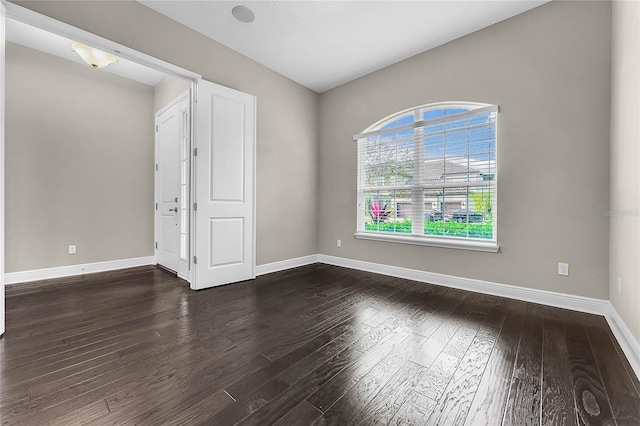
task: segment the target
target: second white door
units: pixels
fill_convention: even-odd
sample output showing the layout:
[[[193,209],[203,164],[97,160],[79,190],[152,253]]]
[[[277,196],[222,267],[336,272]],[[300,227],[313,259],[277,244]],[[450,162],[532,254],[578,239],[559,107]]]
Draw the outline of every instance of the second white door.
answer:
[[[188,109],[188,93],[168,105],[156,115],[156,261],[160,265],[178,273],[187,271],[181,271],[181,263],[186,263],[186,238],[188,233],[186,224],[188,216],[187,201],[188,194],[186,189],[188,177],[187,151],[183,145],[188,144],[188,111],[185,111],[185,105]]]
[[[191,284],[192,289],[201,289],[255,278],[255,196],[254,187],[255,165],[255,114],[256,100],[254,96],[199,79],[197,86],[197,99],[195,111],[196,123],[195,130],[197,154],[194,158],[195,172],[194,195],[197,205],[194,221],[194,239],[195,261]]]

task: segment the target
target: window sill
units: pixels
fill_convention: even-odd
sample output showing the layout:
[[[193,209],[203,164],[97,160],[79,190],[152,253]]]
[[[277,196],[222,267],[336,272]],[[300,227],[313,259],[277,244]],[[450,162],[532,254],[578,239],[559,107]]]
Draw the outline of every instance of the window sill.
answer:
[[[453,249],[489,252],[495,253],[499,251],[499,247],[496,241],[486,241],[466,240],[449,238],[423,237],[406,235],[408,236],[368,233],[357,233],[353,236],[358,239],[417,245]]]

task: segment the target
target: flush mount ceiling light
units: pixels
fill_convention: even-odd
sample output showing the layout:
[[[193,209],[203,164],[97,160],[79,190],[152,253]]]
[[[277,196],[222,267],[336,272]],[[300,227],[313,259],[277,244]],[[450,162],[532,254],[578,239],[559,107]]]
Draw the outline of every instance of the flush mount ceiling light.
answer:
[[[117,59],[114,55],[94,48],[83,44],[78,42],[72,43],[72,49],[88,64],[95,68],[100,68],[105,67],[117,61]]]
[[[253,11],[249,8],[245,6],[240,5],[232,8],[232,15],[239,21],[245,23],[249,23],[254,21],[255,15]]]

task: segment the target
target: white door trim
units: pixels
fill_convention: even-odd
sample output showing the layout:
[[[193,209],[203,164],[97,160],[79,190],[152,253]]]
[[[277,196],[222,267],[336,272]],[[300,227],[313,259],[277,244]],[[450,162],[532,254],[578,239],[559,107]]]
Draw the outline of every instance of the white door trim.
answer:
[[[0,336],[4,335],[5,329],[5,266],[4,262],[5,256],[4,250],[5,234],[5,196],[4,192],[5,184],[5,142],[4,138],[5,132],[5,30],[6,26],[5,9],[4,1],[0,6]]]

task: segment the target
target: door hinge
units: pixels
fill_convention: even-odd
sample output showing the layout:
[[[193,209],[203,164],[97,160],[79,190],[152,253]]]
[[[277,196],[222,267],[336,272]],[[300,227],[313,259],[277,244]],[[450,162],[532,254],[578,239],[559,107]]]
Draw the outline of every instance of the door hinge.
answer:
[[[158,210],[158,203],[155,203],[155,209]]]
[[[158,246],[158,244],[156,241],[155,243],[155,247],[157,250]]]
[[[197,257],[195,256],[193,256],[193,263],[196,264],[197,264]]]
[[[197,211],[197,202],[195,203],[193,203],[193,210],[196,211]]]
[[[156,123],[155,130],[157,133],[159,129],[159,128],[157,124]]]
[[[155,165],[155,170],[158,171],[159,169],[159,167],[157,163]]]
[[[198,154],[198,151],[197,146],[195,149],[194,147],[193,154],[195,156],[199,155]]]

